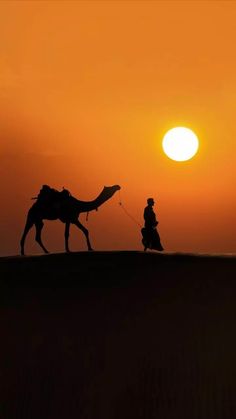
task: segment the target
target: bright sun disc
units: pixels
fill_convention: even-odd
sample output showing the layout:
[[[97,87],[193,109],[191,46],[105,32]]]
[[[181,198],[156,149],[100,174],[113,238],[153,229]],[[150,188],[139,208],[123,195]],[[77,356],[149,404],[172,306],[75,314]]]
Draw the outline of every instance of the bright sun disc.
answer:
[[[168,131],[165,135],[162,143],[163,149],[166,155],[171,159],[177,161],[185,161],[191,159],[196,153],[198,149],[199,145],[198,139],[194,132],[188,128],[182,127],[177,127]]]

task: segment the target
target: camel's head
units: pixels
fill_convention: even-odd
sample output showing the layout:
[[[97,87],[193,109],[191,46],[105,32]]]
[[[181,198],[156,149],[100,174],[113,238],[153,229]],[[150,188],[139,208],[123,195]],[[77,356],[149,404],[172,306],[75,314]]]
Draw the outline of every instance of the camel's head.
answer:
[[[115,191],[119,190],[122,188],[118,185],[114,185],[113,187]]]
[[[122,188],[118,185],[114,185],[112,186],[104,186],[104,191],[112,191],[114,193]]]
[[[114,185],[112,186],[104,186],[102,193],[101,192],[102,199],[106,200],[112,197],[115,192],[121,189],[122,188],[118,185]]]

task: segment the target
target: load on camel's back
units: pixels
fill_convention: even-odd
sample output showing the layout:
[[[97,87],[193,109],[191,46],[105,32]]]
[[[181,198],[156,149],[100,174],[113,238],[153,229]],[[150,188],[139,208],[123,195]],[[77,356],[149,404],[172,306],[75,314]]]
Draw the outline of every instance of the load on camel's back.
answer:
[[[69,253],[69,232],[71,224],[75,225],[82,231],[86,238],[88,250],[93,250],[90,243],[88,230],[78,220],[80,213],[94,211],[113,196],[116,191],[120,190],[120,185],[105,186],[99,195],[94,200],[88,201],[82,201],[72,196],[68,190],[64,189],[61,192],[54,189],[47,185],[44,184],[37,197],[31,198],[36,200],[28,212],[27,218],[23,234],[20,242],[21,250],[21,254],[24,255],[24,246],[26,237],[30,229],[35,225],[36,231],[35,239],[46,254],[48,251],[42,243],[41,234],[44,223],[43,220],[56,220],[58,219],[65,224],[65,250]]]
[[[41,189],[37,197],[33,197],[32,199],[36,200],[39,205],[45,206],[62,203],[70,197],[71,195],[69,191],[63,187],[63,191],[59,191],[45,184],[44,184]]]

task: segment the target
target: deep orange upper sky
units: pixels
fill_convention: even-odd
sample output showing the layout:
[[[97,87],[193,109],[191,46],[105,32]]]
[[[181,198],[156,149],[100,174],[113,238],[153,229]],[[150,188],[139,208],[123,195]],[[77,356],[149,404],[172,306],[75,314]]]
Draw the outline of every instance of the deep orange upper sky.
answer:
[[[42,184],[46,183],[59,190],[64,186],[80,199],[87,200],[94,199],[105,185],[120,184],[122,201],[128,212],[141,224],[147,196],[156,200],[155,210],[159,220],[159,231],[166,251],[236,253],[236,196],[235,192],[236,110],[236,1],[150,1],[146,0],[64,1],[1,1],[0,3],[0,177],[1,181],[0,256],[19,253],[19,242],[28,208],[32,205],[31,197],[37,195]],[[96,212],[91,212],[87,223],[84,213],[79,219],[89,228],[92,243],[95,249],[142,249],[139,226],[123,212],[117,194]],[[168,129],[179,125],[192,128],[199,137],[200,147],[198,154],[188,162],[174,162],[164,155],[161,146],[163,135]],[[46,221],[43,233],[44,243],[53,251],[62,251],[64,247],[64,225],[57,221]],[[73,226],[70,240],[72,250],[86,250],[86,244],[81,232]],[[39,253],[40,249],[34,242],[33,230],[26,240],[26,253]]]

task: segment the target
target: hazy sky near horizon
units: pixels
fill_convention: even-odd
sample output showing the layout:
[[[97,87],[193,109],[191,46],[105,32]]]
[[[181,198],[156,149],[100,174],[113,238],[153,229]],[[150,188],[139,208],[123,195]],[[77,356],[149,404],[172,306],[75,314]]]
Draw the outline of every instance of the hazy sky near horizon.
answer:
[[[236,129],[235,118],[236,88],[236,1],[150,1],[146,0],[42,1],[1,1],[0,3],[0,177],[1,181],[0,256],[19,253],[19,242],[28,209],[32,204],[31,197],[37,195],[42,184],[46,183],[57,189],[68,188],[78,199],[87,200],[94,199],[105,185],[121,184],[121,200],[126,209],[139,223],[143,224],[143,209],[149,196],[156,200],[155,210],[159,220],[159,231],[166,251],[236,253],[236,209],[235,176]],[[82,214],[80,220],[89,228],[92,244],[96,250],[142,249],[139,226],[121,210],[118,192],[96,212],[90,213],[88,223]],[[196,156],[187,162],[174,162],[163,153],[161,144],[164,133],[175,126],[190,127],[198,136],[201,145]],[[46,221],[42,238],[50,251],[62,251],[64,247],[64,228],[63,223]],[[70,240],[72,250],[86,250],[86,242],[81,232],[73,226]],[[41,253],[31,231],[26,242],[26,253]]]

